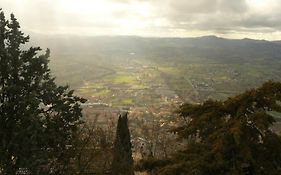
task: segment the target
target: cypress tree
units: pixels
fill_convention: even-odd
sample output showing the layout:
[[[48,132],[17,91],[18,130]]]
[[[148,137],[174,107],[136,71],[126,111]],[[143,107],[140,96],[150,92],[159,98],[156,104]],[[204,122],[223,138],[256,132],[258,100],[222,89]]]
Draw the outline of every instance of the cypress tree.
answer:
[[[119,116],[116,134],[116,138],[114,144],[113,156],[112,169],[112,174],[115,175],[132,175],[134,174],[133,163],[132,153],[131,149],[130,132],[128,127],[128,123],[127,114],[129,113],[124,113]]]

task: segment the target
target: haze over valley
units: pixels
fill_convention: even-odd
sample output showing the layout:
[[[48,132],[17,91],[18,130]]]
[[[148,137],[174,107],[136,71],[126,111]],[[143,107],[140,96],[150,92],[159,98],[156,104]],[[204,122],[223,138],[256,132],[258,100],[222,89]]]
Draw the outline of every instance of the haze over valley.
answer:
[[[201,102],[209,98],[224,99],[231,95],[237,94],[247,89],[255,87],[263,82],[267,80],[280,80],[281,70],[281,43],[277,41],[255,40],[246,38],[244,39],[226,39],[213,36],[208,36],[193,38],[149,38],[129,36],[101,36],[97,37],[61,36],[52,37],[38,36],[31,40],[32,45],[36,43],[43,48],[50,47],[52,56],[50,63],[58,82],[62,84],[67,84],[76,89],[79,94],[90,98],[90,100],[108,103],[111,101],[112,105],[142,106],[144,104],[154,103],[153,100],[168,99],[178,98],[178,100],[188,100],[194,102]],[[138,99],[142,93],[147,94],[147,99]]]
[[[0,167],[0,175],[83,175],[87,174],[106,175],[246,175],[281,175],[281,0],[98,0],[0,0]]]
[[[94,37],[66,36],[48,37],[36,34],[30,42],[34,45],[38,44],[44,48],[50,47],[51,51],[50,67],[56,77],[59,84],[67,85],[76,90],[75,93],[87,99],[84,109],[88,116],[96,115],[102,123],[105,115],[114,115],[124,110],[130,110],[132,118],[155,115],[161,118],[156,119],[163,121],[161,117],[173,115],[174,108],[186,101],[193,103],[199,103],[209,99],[224,100],[231,96],[236,95],[246,90],[259,86],[264,82],[270,80],[281,81],[281,43],[277,41],[256,40],[247,38],[243,39],[226,39],[214,36],[209,36],[189,38],[151,38],[132,36],[98,36]]]

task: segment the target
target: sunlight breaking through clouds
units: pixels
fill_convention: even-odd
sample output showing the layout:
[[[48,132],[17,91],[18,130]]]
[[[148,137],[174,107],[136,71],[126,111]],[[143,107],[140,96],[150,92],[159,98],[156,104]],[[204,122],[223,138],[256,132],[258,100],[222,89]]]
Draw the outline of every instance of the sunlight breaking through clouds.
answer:
[[[37,33],[52,34],[98,35],[126,35],[157,36],[164,37],[168,36],[185,37],[205,35],[215,35],[234,38],[253,37],[251,38],[274,39],[281,38],[279,34],[281,30],[281,0],[237,0],[233,1],[225,0],[154,0],[150,1],[146,0],[58,0],[16,0],[12,1],[8,0],[1,0],[1,7],[7,13],[13,12],[21,22],[26,31]]]

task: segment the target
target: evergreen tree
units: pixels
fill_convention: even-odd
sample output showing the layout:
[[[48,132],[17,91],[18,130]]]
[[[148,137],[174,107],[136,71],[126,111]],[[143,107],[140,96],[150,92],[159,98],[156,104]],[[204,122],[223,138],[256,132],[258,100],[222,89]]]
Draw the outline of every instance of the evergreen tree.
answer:
[[[249,90],[242,94],[223,101],[208,100],[201,104],[185,104],[180,107],[179,113],[187,123],[173,130],[178,134],[179,138],[184,139],[189,141],[185,150],[179,152],[167,161],[163,163],[157,159],[143,165],[145,169],[158,169],[158,174],[165,175],[179,175],[183,174],[190,175],[265,175],[277,175],[281,174],[281,137],[270,129],[276,120],[271,116],[272,111],[281,112],[281,83],[269,81],[259,88]]]
[[[70,148],[76,131],[82,115],[80,106],[85,100],[73,95],[73,91],[69,91],[67,86],[58,86],[56,85],[48,67],[48,59],[50,52],[48,49],[44,55],[37,55],[42,50],[38,47],[32,47],[27,50],[22,50],[22,45],[29,41],[29,37],[24,35],[20,30],[20,26],[15,16],[11,13],[10,21],[6,20],[3,12],[0,8],[0,139],[0,174],[9,175],[14,175],[20,170],[24,170],[34,174],[65,174],[73,153]]]
[[[120,114],[118,121],[117,129],[116,134],[116,138],[114,144],[113,156],[112,169],[112,174],[117,175],[132,175],[134,174],[133,165],[133,161],[131,147],[130,134],[128,126],[128,122],[127,115],[129,113],[125,113],[121,115]]]

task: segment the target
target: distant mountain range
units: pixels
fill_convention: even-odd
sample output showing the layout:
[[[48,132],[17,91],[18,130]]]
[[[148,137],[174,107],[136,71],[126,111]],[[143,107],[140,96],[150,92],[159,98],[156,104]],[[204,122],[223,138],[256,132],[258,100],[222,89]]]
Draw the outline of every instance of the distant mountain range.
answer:
[[[38,45],[44,48],[51,48],[51,51],[57,54],[74,54],[78,52],[86,54],[93,54],[107,56],[126,57],[133,54],[136,57],[146,57],[152,59],[174,59],[197,58],[206,58],[219,61],[236,62],[245,62],[257,60],[281,60],[281,41],[272,41],[248,39],[249,38],[241,39],[227,39],[214,36],[207,36],[192,38],[151,38],[131,36],[97,36],[93,37],[77,36],[51,36],[31,35],[31,45]]]

